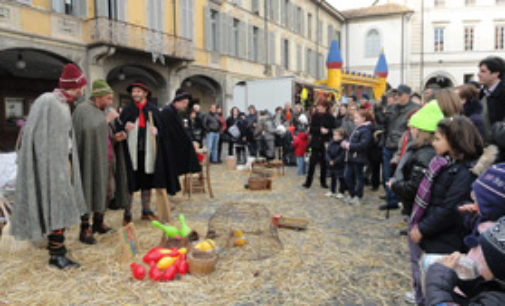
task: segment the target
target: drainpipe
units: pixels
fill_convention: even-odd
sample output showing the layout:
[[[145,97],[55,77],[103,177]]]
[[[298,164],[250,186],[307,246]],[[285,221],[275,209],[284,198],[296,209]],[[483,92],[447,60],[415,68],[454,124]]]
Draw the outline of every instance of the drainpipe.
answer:
[[[345,28],[346,46],[345,50],[346,58],[346,70],[349,70],[350,68],[349,48],[349,21],[345,20],[345,24],[344,22]]]
[[[321,74],[319,63],[319,20],[319,10],[321,5],[321,1],[323,0],[319,0],[317,1],[316,14],[316,50],[315,54],[316,60],[316,79],[319,79],[319,75]],[[321,28],[321,32],[322,34],[322,30]]]

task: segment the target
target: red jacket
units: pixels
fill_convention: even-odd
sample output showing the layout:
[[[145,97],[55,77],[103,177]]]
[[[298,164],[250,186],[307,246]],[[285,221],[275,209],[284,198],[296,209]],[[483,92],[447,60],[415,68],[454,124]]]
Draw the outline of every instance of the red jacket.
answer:
[[[303,132],[299,132],[295,139],[294,140],[292,145],[293,145],[295,156],[304,156],[305,154],[308,142],[308,136],[307,134]]]

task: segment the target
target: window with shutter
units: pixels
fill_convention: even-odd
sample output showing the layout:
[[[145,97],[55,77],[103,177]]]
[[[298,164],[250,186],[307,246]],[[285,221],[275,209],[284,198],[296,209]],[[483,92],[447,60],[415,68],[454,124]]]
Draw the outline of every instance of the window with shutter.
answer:
[[[59,13],[65,13],[65,9],[63,0],[52,0],[52,6],[53,10]]]
[[[310,40],[312,40],[312,14],[308,13],[307,18],[307,38]]]
[[[276,57],[275,59],[276,51],[275,38],[275,34],[271,32],[270,34],[269,32],[269,63],[272,64],[276,64]]]
[[[334,32],[333,25],[329,24],[331,25],[328,25],[327,36],[328,34],[327,39],[327,45],[330,46],[331,44],[332,39],[333,41],[334,36]]]
[[[255,14],[259,14],[259,0],[251,0],[251,11]]]
[[[240,22],[239,25],[239,56],[244,59],[248,58],[247,57],[247,44],[247,26],[244,22]]]
[[[211,28],[210,33],[210,50],[213,51],[219,51],[219,38],[218,31],[219,27],[218,16],[218,12],[214,10],[210,9],[210,24]]]
[[[265,53],[265,33],[263,29],[259,29],[258,36],[258,59],[259,63],[263,63],[262,64],[266,62],[265,59],[266,58]]]
[[[272,0],[273,16],[273,18],[272,18],[274,22],[279,23],[279,1],[281,0]]]
[[[279,0],[281,5],[280,10],[281,8],[281,24],[285,26],[286,26],[287,22],[287,11],[286,13],[287,5],[287,0]]]
[[[322,44],[322,34],[323,26],[322,21],[318,21],[317,26],[317,42],[318,44]]]
[[[234,18],[232,24],[233,22],[232,29],[232,47],[233,45],[232,51],[232,55],[238,57],[239,57],[239,40],[240,42],[239,36],[240,31],[239,26],[240,26],[240,22],[239,20]]]
[[[297,70],[298,72],[302,72],[302,50],[300,45],[298,43],[297,46]]]
[[[289,58],[290,54],[289,45],[289,41],[286,39],[284,39],[283,42],[283,53],[284,51],[283,57],[284,61],[283,63],[283,67],[287,70],[291,69],[290,68],[290,63]]]
[[[248,54],[247,58],[252,61],[253,59],[254,61],[254,30],[252,25],[249,25],[248,28],[248,37],[247,42],[248,40],[248,46],[247,51],[248,49]]]
[[[212,50],[212,16],[210,8],[207,6],[205,7],[204,8],[204,22],[205,28],[204,26],[205,44],[205,48],[208,52]]]

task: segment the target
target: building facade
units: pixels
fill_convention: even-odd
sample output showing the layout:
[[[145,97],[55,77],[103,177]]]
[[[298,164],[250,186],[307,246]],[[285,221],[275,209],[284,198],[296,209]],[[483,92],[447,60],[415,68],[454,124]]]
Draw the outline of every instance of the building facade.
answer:
[[[130,100],[125,88],[133,81],[140,80],[148,84],[153,90],[152,100],[160,106],[167,104],[177,88],[182,87],[191,92],[205,111],[212,102],[226,109],[233,99],[233,86],[242,81],[289,74],[294,74],[310,83],[326,75],[325,61],[331,39],[339,36],[343,16],[325,1],[309,0],[110,0],[0,0],[0,128],[1,150],[12,149],[18,130],[16,120],[27,115],[32,101],[40,94],[56,87],[63,65],[73,62],[84,71],[89,80],[100,78],[106,79],[116,92],[116,105],[121,106]]]
[[[397,4],[386,4],[365,8],[342,11],[345,17],[345,21],[342,27],[343,45],[344,46],[342,52],[345,70],[370,72],[374,71],[379,54],[383,51],[386,57],[389,71],[387,79],[387,83],[389,87],[396,87],[402,83],[406,83],[407,75],[407,65],[409,41],[408,32],[409,22],[414,12],[409,8],[403,5]]]
[[[378,41],[385,51],[391,71],[387,81],[393,86],[399,82],[405,82],[417,91],[424,89],[428,84],[436,83],[443,87],[455,86],[477,78],[478,62],[489,55],[505,57],[505,0],[384,0],[377,2],[376,6],[342,12],[347,20],[344,27],[349,28],[342,33],[352,33],[346,38],[347,46],[351,51],[343,63],[355,69],[367,70],[363,65],[371,66],[367,59],[367,41],[376,46]],[[400,5],[412,11],[405,14],[402,21],[401,15],[385,8]],[[403,76],[395,71],[399,62]],[[403,36],[405,44],[399,44]],[[377,46],[371,50],[377,52]]]

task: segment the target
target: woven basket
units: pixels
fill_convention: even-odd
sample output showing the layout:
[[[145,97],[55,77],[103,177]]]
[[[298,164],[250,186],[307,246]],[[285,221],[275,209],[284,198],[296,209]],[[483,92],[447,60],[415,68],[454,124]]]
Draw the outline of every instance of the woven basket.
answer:
[[[214,271],[215,266],[218,257],[215,251],[207,252],[199,251],[195,249],[191,249],[187,256],[187,261],[189,266],[189,270],[190,274],[200,276],[207,275]]]

